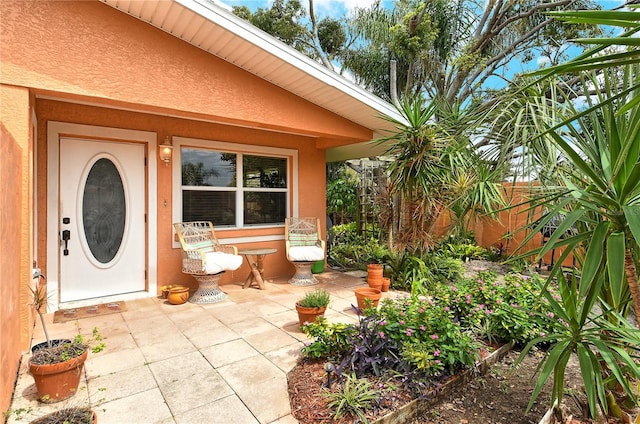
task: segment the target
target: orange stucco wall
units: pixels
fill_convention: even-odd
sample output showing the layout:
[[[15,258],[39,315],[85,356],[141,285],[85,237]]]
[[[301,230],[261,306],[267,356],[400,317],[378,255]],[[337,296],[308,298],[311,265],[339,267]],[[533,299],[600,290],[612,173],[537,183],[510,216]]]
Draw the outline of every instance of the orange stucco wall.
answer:
[[[31,133],[30,98],[28,90],[0,85],[0,174],[0,299],[0,361],[1,365],[0,396],[0,411],[4,411],[8,408],[22,350],[28,349],[30,333],[29,329],[33,327],[33,317],[28,307],[33,253],[32,232],[33,180],[31,176],[32,166],[32,150],[33,142]]]
[[[3,14],[2,37],[2,79],[17,85],[35,87],[44,92],[65,93],[102,100],[112,104],[130,105],[158,112],[163,112],[256,127],[305,133],[321,138],[324,145],[339,144],[334,140],[366,141],[371,139],[371,132],[268,83],[175,37],[97,1],[63,2],[21,1],[4,0],[1,5]]]
[[[239,145],[246,144],[298,149],[299,167],[299,216],[324,216],[326,199],[324,186],[325,174],[324,152],[309,144],[305,137],[291,135],[268,133],[251,129],[243,129],[216,124],[101,108],[48,100],[38,100],[35,107],[38,120],[38,197],[39,210],[37,227],[46,229],[46,213],[43,213],[47,200],[46,179],[47,171],[46,126],[49,121],[63,121],[99,126],[124,127],[131,129],[157,132],[160,140],[169,134],[192,138],[234,142]],[[159,165],[156,176],[158,184],[158,228],[149,230],[158,232],[158,285],[182,283],[195,287],[195,281],[190,277],[183,275],[180,270],[180,251],[172,246],[172,187],[171,168]],[[261,242],[259,245],[278,248],[277,254],[267,256],[265,263],[265,277],[271,277],[292,274],[294,269],[284,256],[284,241]],[[283,227],[237,230],[217,230],[216,233],[223,243],[225,238],[236,237],[279,235],[283,233]],[[242,280],[250,271],[245,262],[241,269],[223,276],[222,284]],[[39,237],[38,242],[38,263],[46,264],[46,237]],[[253,247],[256,245],[246,244],[238,247]],[[168,206],[164,206],[165,199]]]
[[[531,231],[520,231],[531,224],[530,214],[528,210],[529,206],[523,203],[532,198],[529,183],[504,183],[505,198],[511,209],[499,213],[497,219],[483,219],[474,226],[474,231],[478,244],[484,247],[496,247],[502,243],[505,254],[513,254]],[[517,255],[540,247],[542,243],[542,235],[538,232],[528,243],[518,250]],[[543,264],[550,264],[552,259],[552,253],[548,252],[543,258]],[[570,255],[563,264],[567,266],[572,266],[573,256]],[[555,252],[554,261],[558,260],[562,252],[562,248]],[[540,209],[534,215],[534,220],[540,218]]]

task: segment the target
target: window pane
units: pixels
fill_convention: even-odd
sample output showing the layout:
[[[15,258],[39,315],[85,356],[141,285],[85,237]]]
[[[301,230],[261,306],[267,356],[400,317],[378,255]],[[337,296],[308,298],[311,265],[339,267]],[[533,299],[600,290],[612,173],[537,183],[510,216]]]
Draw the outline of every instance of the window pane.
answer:
[[[182,185],[191,186],[236,187],[236,154],[197,149],[183,148],[181,150],[182,174]]]
[[[280,158],[245,155],[243,157],[243,187],[280,188],[286,188],[287,176],[287,162],[286,158]]]
[[[229,225],[235,225],[235,192],[220,192],[183,190],[183,222],[196,221],[212,221],[214,226]]]
[[[115,257],[120,248],[124,233],[126,221],[126,204],[124,188],[120,173],[112,161],[102,157],[94,163],[87,177],[83,193],[82,217],[85,237],[90,251],[100,263],[108,263]]]
[[[286,206],[286,192],[280,192],[274,193],[270,192],[244,192],[244,225],[275,223],[279,224],[284,223]]]

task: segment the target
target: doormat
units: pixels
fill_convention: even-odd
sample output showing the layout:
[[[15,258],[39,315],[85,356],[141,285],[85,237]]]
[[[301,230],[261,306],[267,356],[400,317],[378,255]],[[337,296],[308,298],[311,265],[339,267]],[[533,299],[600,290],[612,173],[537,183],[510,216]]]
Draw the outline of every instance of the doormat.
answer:
[[[126,311],[127,309],[124,301],[119,301],[117,302],[113,302],[102,304],[76,308],[70,309],[62,309],[55,312],[53,322],[56,323],[62,323],[73,320],[104,315]]]

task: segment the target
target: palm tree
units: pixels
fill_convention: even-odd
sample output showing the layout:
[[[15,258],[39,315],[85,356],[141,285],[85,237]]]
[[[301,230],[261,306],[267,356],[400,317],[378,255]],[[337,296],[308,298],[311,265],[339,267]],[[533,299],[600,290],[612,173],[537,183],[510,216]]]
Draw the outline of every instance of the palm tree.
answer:
[[[473,109],[451,108],[435,101],[425,104],[423,97],[401,100],[398,109],[405,122],[386,117],[396,126],[396,132],[378,141],[387,145],[386,155],[394,158],[389,167],[389,194],[395,197],[395,243],[400,249],[424,252],[430,248],[434,242],[436,225],[444,212],[450,211],[454,217],[455,228],[463,232],[468,223],[480,214],[491,215],[504,203],[501,191],[502,170],[490,167],[482,161],[470,140],[467,129],[473,126],[474,115],[467,113]]]

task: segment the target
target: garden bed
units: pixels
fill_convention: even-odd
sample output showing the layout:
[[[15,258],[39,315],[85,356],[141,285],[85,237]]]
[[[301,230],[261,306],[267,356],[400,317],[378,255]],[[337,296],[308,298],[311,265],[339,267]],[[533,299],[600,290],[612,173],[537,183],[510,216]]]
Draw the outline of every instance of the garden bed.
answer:
[[[398,392],[396,398],[388,400],[382,408],[367,415],[369,421],[381,424],[394,423],[429,424],[538,424],[549,407],[550,392],[547,385],[529,413],[524,414],[536,381],[532,377],[542,355],[542,351],[527,355],[517,367],[513,366],[520,353],[517,351],[504,352],[503,358],[486,369],[486,374],[473,376],[464,385],[456,384],[464,380],[457,379],[455,383],[446,386],[435,399],[419,401],[414,399],[405,391]],[[353,423],[352,419],[334,420],[328,407],[326,399],[321,395],[322,385],[327,380],[322,361],[305,361],[296,366],[288,375],[290,400],[293,415],[302,424]],[[566,410],[581,424],[591,423],[582,417],[581,411],[573,396],[580,398],[579,388],[581,383],[577,361],[571,360],[567,369],[566,387],[571,394],[565,401]]]
[[[490,368],[494,364],[511,351],[513,345],[507,344],[495,350],[477,362],[475,367],[450,378],[436,389],[429,399],[416,399],[406,390],[401,389],[394,391],[392,395],[384,397],[378,408],[367,412],[367,420],[379,424],[400,424],[413,422],[440,399],[453,393],[478,376],[484,375]],[[302,360],[288,375],[288,384],[292,413],[295,418],[302,424],[343,423],[350,423],[354,420],[350,416],[340,420],[334,419],[327,400],[323,395],[324,387],[327,379],[323,361]],[[375,384],[384,384],[375,380],[371,378]]]

